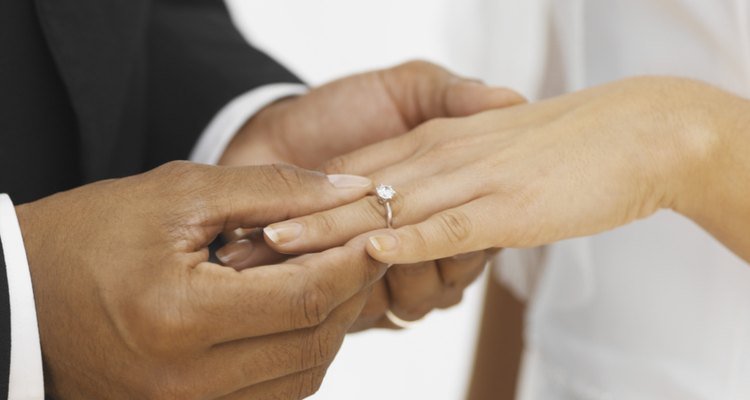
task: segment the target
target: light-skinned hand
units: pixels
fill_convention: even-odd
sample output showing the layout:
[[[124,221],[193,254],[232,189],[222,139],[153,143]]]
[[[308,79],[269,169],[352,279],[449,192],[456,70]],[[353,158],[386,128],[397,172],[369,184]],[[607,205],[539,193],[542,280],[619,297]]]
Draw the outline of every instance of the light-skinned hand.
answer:
[[[528,105],[484,112],[473,116],[429,121],[410,133],[345,155],[330,162],[326,170],[361,174],[393,185],[399,193],[392,202],[396,229],[372,233],[367,252],[380,261],[390,263],[412,263],[495,247],[529,247],[605,231],[651,215],[659,209],[672,209],[695,220],[741,256],[750,260],[750,240],[745,233],[750,214],[747,198],[750,194],[750,138],[747,134],[749,101],[699,82],[684,79],[655,77],[630,79]],[[382,206],[371,196],[340,208],[271,225],[277,230],[294,223],[300,233],[291,241],[268,241],[280,252],[302,252],[334,246],[356,235],[382,228]]]

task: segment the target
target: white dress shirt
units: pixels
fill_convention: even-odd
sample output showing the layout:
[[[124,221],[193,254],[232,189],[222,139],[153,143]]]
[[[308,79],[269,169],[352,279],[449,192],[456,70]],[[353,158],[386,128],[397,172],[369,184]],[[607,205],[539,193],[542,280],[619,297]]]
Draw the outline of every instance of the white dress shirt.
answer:
[[[502,255],[500,276],[528,301],[525,352],[518,397],[522,400],[614,399],[659,400],[750,400],[750,266],[690,220],[670,211],[662,211],[649,218],[603,234],[561,242],[542,249],[512,251]],[[750,97],[750,2],[746,0],[570,0],[551,2],[551,49],[556,48],[560,57],[552,62],[548,74],[563,77],[556,86],[566,92],[634,75],[653,74],[684,76],[706,81],[743,96]]]
[[[8,400],[44,400],[44,386],[41,351],[32,284],[22,237],[15,213],[15,209],[8,195],[0,193],[0,232],[5,258],[10,300],[11,332],[10,378],[9,383]],[[190,156],[191,161],[202,163],[215,164],[219,159],[235,134],[249,118],[266,106],[282,98],[303,94],[307,91],[307,87],[300,84],[279,83],[266,85],[250,91],[233,100],[220,110],[201,135]]]

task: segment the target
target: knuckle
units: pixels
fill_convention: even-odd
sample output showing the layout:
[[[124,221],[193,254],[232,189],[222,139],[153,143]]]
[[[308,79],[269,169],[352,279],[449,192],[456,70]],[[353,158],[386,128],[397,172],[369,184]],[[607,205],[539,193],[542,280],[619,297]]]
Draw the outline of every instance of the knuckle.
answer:
[[[318,368],[299,374],[295,380],[293,387],[295,387],[293,397],[295,399],[304,399],[316,393],[320,388],[326,372],[325,368]]]
[[[310,353],[309,358],[314,361],[312,366],[318,366],[327,364],[331,362],[337,354],[339,347],[344,335],[344,330],[337,326],[332,326],[332,324],[323,324],[316,329],[311,337],[312,344],[309,348]]]
[[[317,326],[327,319],[330,312],[328,296],[320,285],[315,284],[310,286],[299,295],[295,309],[298,310],[296,320],[296,325],[300,327],[310,327]]]
[[[466,242],[471,237],[472,231],[472,221],[467,215],[460,211],[455,210],[451,210],[438,215],[439,225],[442,230],[444,235],[452,242],[458,244]]]
[[[418,252],[417,256],[421,258],[427,257],[427,254],[432,245],[431,241],[426,238],[424,233],[419,229],[412,227],[407,227],[407,231],[410,237],[413,244],[412,246],[415,252]]]
[[[322,169],[325,173],[330,174],[342,173],[349,172],[349,163],[347,157],[343,156],[338,156],[333,158],[326,162]]]
[[[156,170],[161,171],[167,173],[181,173],[193,169],[197,167],[197,165],[188,161],[180,160],[176,160],[174,161],[170,161],[156,168]]]
[[[166,359],[181,354],[189,346],[189,338],[194,330],[189,325],[187,316],[182,307],[171,302],[158,302],[142,300],[126,308],[124,324],[128,333],[126,339],[130,347],[137,352],[160,358]]]
[[[321,233],[328,234],[332,232],[338,232],[339,224],[335,216],[328,212],[325,212],[316,214],[312,217],[314,220],[314,226],[316,226]]]
[[[211,183],[207,176],[207,171],[211,170],[215,167],[197,164],[188,161],[180,160],[168,162],[156,168],[149,173],[156,177],[156,184],[161,186],[168,181],[175,191],[182,192],[194,192],[196,187],[196,181],[202,182],[205,180]]]
[[[285,164],[273,164],[267,166],[261,167],[261,172],[266,179],[268,186],[273,187],[278,187],[280,186],[289,191],[298,191],[307,181],[306,177],[302,170],[293,166]]]

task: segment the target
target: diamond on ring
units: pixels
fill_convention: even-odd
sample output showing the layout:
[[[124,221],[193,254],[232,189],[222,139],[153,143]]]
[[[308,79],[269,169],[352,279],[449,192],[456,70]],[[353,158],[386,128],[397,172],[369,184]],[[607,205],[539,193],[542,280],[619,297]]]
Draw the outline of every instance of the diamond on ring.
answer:
[[[391,185],[379,184],[376,188],[376,193],[378,197],[382,202],[392,200],[396,194],[396,192]]]

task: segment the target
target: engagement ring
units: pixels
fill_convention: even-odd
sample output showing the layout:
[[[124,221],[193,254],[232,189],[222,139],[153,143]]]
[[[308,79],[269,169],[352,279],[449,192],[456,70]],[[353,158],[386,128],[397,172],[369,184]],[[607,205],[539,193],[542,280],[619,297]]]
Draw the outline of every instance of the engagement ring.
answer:
[[[390,201],[396,194],[396,192],[391,185],[379,184],[376,188],[376,193],[379,202],[385,206],[386,210],[386,227],[390,229],[392,226],[393,213]]]

